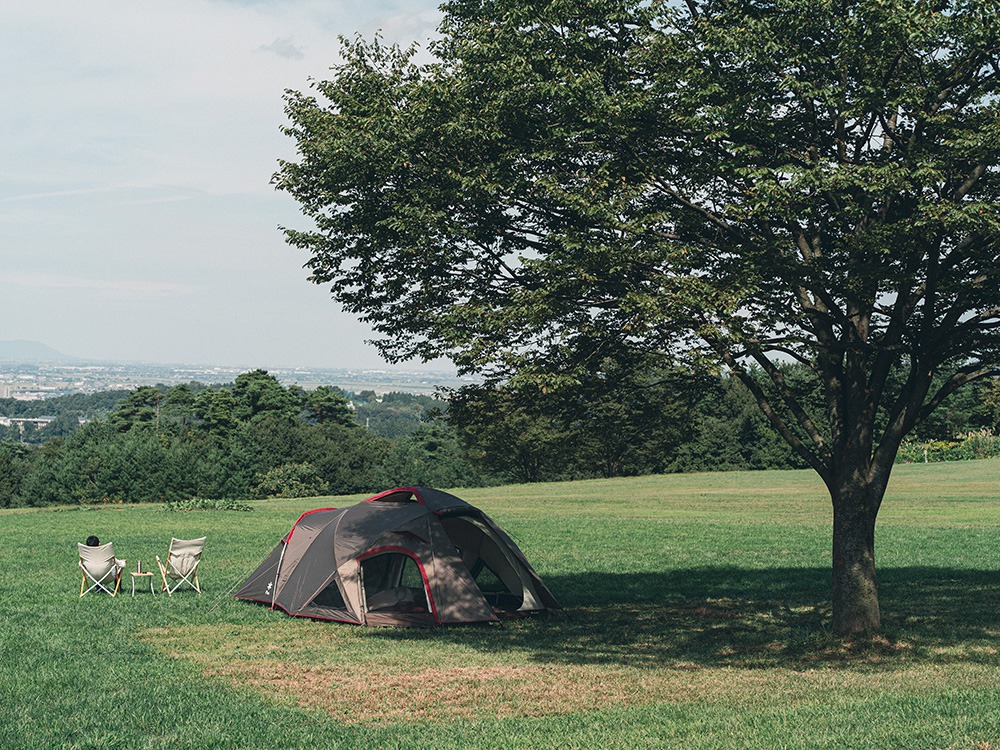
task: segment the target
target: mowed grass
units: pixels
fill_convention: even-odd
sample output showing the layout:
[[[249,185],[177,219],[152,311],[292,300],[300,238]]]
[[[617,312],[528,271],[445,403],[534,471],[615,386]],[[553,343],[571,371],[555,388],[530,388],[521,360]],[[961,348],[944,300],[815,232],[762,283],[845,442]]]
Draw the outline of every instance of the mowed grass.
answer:
[[[885,633],[877,639],[842,642],[829,633],[830,508],[823,487],[809,471],[683,475],[455,491],[490,514],[510,532],[566,608],[562,613],[494,625],[421,630],[361,628],[295,619],[228,597],[235,586],[259,563],[304,509],[353,503],[358,497],[254,502],[254,513],[168,513],[152,506],[0,512],[5,544],[0,549],[0,748],[594,748],[1000,748],[1000,461],[898,467],[880,517],[876,540]],[[74,545],[91,533],[115,542],[118,554],[155,571],[154,554],[164,555],[170,537],[209,536],[202,569],[203,595],[79,597]]]

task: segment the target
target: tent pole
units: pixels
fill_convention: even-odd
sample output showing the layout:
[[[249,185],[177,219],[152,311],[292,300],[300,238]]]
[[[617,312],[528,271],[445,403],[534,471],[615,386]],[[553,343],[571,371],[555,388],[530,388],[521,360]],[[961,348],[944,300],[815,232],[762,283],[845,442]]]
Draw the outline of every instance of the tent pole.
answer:
[[[287,548],[287,542],[283,542],[283,546],[277,567],[274,582],[272,588],[272,601],[270,607],[273,611],[275,607],[277,592],[277,584],[285,552]]]

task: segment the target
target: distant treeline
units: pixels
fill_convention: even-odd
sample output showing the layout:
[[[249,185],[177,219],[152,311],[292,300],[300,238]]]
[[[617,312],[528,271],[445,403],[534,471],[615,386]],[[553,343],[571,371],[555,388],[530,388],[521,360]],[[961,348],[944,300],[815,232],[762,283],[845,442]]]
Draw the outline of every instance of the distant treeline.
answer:
[[[118,402],[128,395],[128,390],[112,390],[89,394],[78,393],[38,400],[23,400],[11,398],[0,398],[0,415],[7,417],[34,418],[45,416],[71,415],[86,418],[92,418],[106,415],[115,408]]]
[[[745,387],[734,379],[661,373],[608,377],[568,389],[547,390],[473,385],[452,393],[447,400],[401,393],[347,392],[325,385],[312,390],[283,385],[264,370],[254,370],[221,387],[193,383],[26,402],[0,401],[0,416],[56,416],[52,423],[36,430],[11,425],[0,434],[0,507],[77,503],[172,502],[191,499],[303,496],[372,492],[392,486],[414,484],[448,487],[704,470],[795,468],[803,465],[765,420]],[[903,446],[902,460],[939,460],[982,457],[1000,454],[995,432],[1000,414],[1000,389],[991,382],[958,393]],[[790,367],[787,376],[794,383],[796,370]]]

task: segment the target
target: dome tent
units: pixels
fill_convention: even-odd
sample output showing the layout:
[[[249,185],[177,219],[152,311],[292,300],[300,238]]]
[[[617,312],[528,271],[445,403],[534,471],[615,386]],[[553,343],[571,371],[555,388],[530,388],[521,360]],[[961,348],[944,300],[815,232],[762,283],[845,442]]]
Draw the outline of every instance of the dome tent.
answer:
[[[428,626],[457,623],[493,621],[503,617],[560,607],[517,546],[486,514],[451,494],[423,487],[405,487],[387,491],[348,508],[314,510],[303,513],[266,559],[233,596],[268,604],[290,615],[358,624]]]

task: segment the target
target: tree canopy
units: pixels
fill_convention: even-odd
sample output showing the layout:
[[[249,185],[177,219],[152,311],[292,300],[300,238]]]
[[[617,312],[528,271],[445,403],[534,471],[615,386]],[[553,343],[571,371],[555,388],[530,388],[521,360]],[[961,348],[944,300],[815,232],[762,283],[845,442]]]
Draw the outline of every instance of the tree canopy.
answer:
[[[1000,337],[998,166],[1000,162],[1000,4],[973,0],[689,0],[682,5],[634,0],[454,0],[447,4],[432,63],[418,65],[410,51],[360,39],[345,43],[342,63],[310,93],[289,92],[286,105],[299,159],[281,164],[275,184],[295,197],[315,226],[286,232],[289,243],[308,252],[311,278],[383,335],[379,345],[389,359],[448,356],[463,370],[549,386],[580,381],[610,361],[620,366],[636,358],[722,367],[744,382],[773,426],[829,487],[834,509],[834,625],[840,633],[877,629],[880,623],[874,569],[874,524],[902,438],[960,386],[998,372]],[[782,361],[804,363],[815,382],[804,391],[785,381]]]

